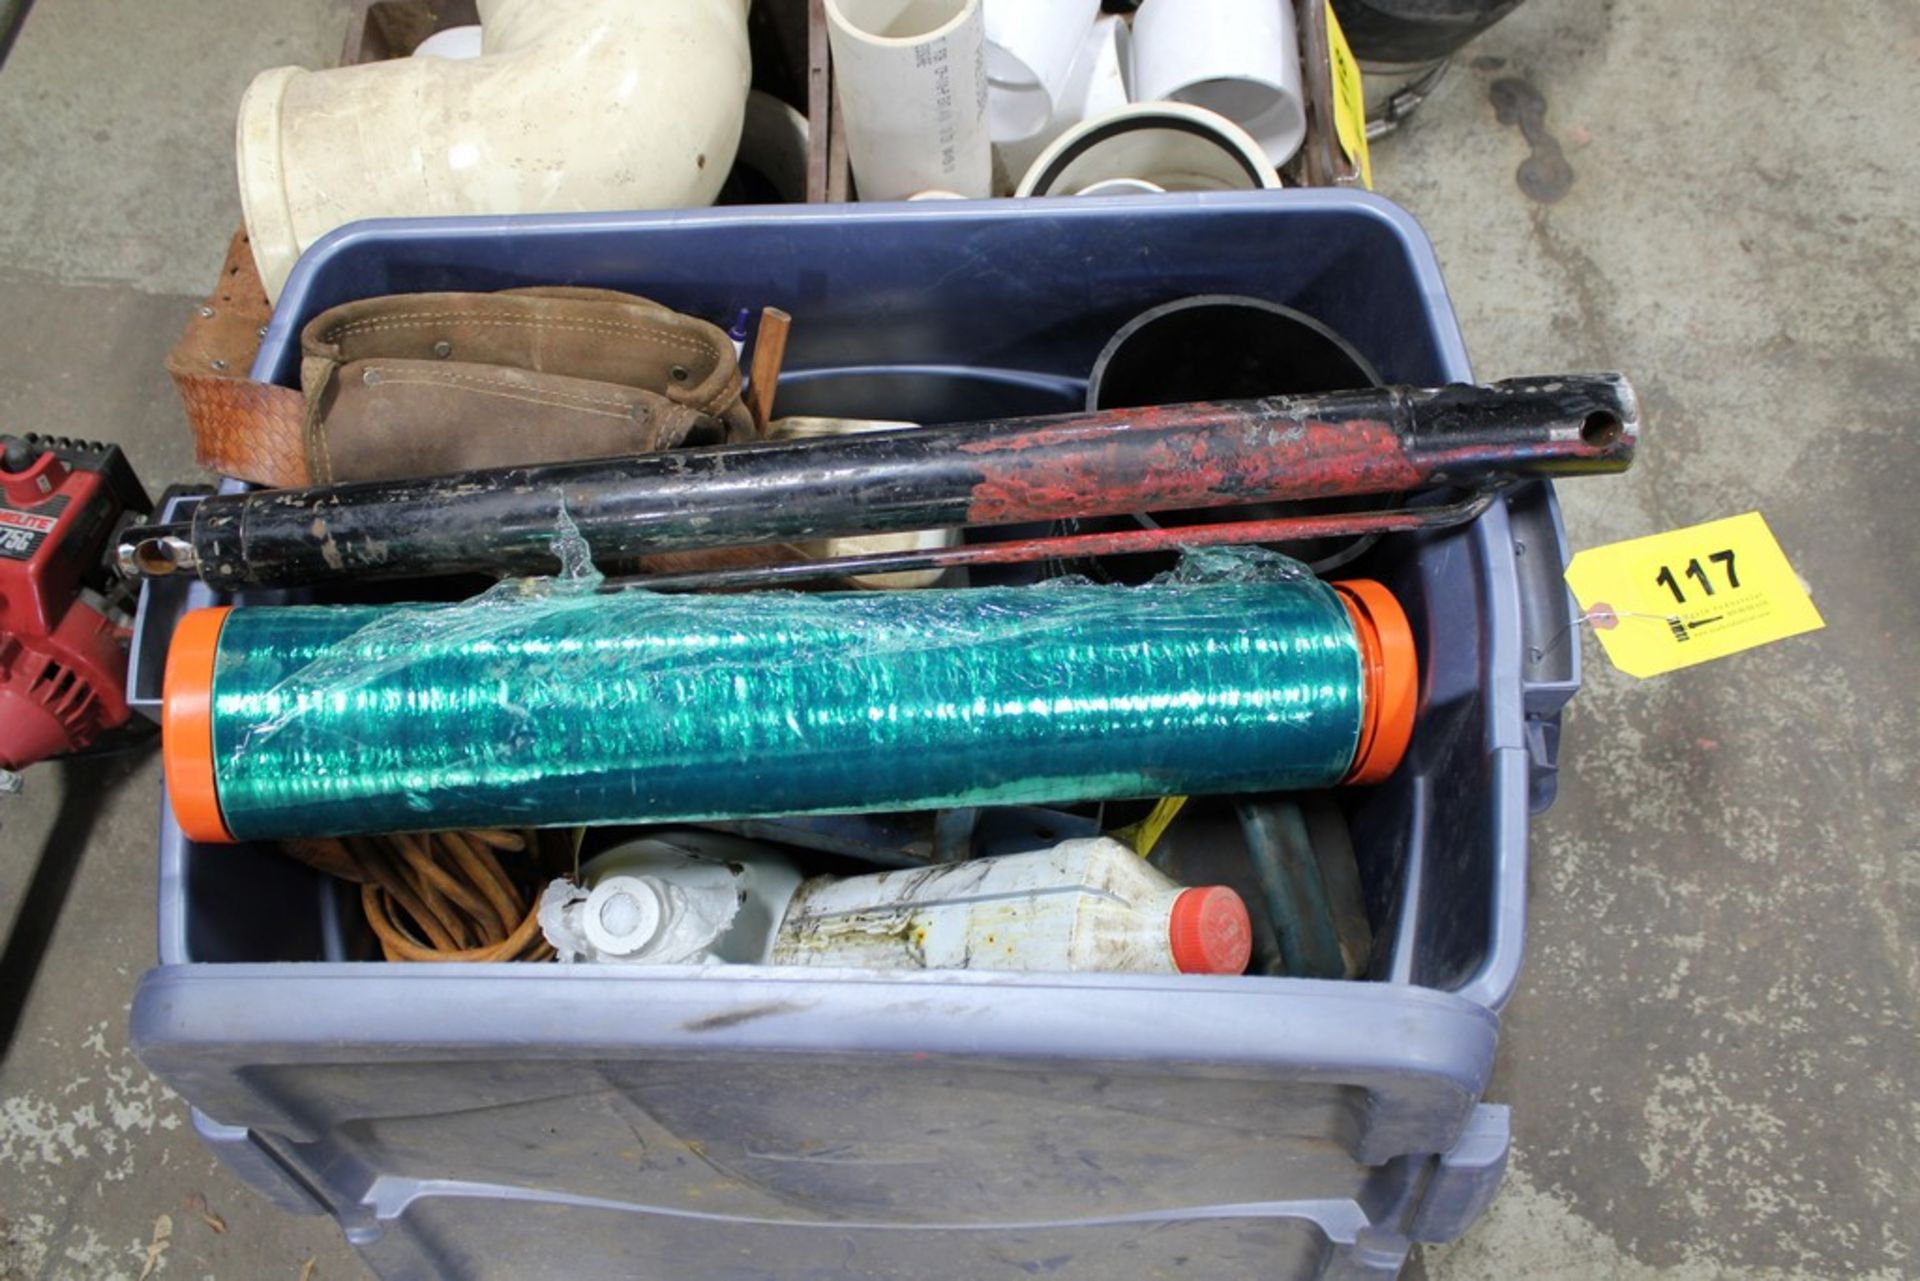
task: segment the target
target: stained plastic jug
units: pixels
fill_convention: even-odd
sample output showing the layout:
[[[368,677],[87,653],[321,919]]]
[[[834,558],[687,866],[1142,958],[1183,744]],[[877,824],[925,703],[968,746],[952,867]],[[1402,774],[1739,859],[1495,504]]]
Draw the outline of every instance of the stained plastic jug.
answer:
[[[1228,886],[1181,887],[1116,840],[1097,838],[1065,842],[1049,850],[845,879],[817,878],[801,884],[786,912],[772,951],[773,963],[889,969],[1243,973],[1250,957],[1251,929],[1246,904]]]
[[[674,829],[621,845],[593,859],[582,871],[582,886],[560,879],[547,886],[538,912],[541,928],[562,962],[593,961],[663,964],[766,961],[775,930],[802,878],[791,862],[755,842],[702,829]]]
[[[802,882],[789,861],[761,846],[707,832],[676,830],[619,847],[588,865],[583,888],[556,881],[543,900],[541,923],[563,959],[663,964],[726,961],[879,969],[1242,973],[1250,956],[1251,930],[1247,907],[1227,886],[1182,887],[1111,838],[1074,840],[1044,851],[847,878],[819,877]]]

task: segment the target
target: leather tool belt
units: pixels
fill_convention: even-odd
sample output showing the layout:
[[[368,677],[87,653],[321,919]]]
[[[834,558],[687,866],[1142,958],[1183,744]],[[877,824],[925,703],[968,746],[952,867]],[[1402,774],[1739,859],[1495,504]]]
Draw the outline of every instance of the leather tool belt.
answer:
[[[598,289],[543,287],[492,293],[436,293],[389,296],[348,303],[317,315],[301,332],[300,390],[253,382],[216,354],[222,326],[255,332],[264,315],[239,304],[217,309],[211,299],[167,361],[196,436],[197,458],[206,467],[262,486],[285,487],[448,474],[472,469],[612,456],[753,438],[734,346],[718,327],[633,295]]]

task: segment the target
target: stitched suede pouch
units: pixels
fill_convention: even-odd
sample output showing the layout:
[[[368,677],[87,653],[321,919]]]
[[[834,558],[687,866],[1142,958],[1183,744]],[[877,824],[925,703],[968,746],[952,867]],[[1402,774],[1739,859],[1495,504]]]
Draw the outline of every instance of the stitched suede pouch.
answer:
[[[738,362],[731,342],[719,328],[636,296],[598,289],[546,287],[500,292],[396,295],[344,304],[316,316],[302,332],[301,392],[231,379],[206,379],[215,386],[184,387],[205,464],[259,484],[287,486],[440,475],[472,469],[603,457],[752,438],[751,418],[741,400]]]

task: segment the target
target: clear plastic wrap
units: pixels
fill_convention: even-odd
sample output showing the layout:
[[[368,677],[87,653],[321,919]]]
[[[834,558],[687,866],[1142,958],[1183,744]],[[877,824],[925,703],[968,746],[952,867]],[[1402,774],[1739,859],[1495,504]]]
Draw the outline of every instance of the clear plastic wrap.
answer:
[[[232,611],[219,637],[212,701],[213,756],[220,809],[237,839],[486,826],[632,823],[1106,799],[1322,786],[1338,781],[1353,761],[1363,715],[1363,666],[1353,623],[1336,593],[1289,561],[1241,554],[1197,558],[1163,581],[1130,589],[1062,579],[1035,586],[922,592],[689,596],[600,592],[593,577],[505,584],[468,603],[445,606],[252,608]]]

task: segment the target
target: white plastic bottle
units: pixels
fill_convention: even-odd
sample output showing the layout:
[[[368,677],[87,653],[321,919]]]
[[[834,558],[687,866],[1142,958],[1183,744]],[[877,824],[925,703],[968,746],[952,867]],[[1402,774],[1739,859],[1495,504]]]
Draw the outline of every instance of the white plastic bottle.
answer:
[[[1251,930],[1247,909],[1235,891],[1223,886],[1182,888],[1118,841],[1101,838],[1068,841],[1050,850],[844,879],[816,878],[800,886],[787,909],[771,954],[775,964],[892,969],[1242,973],[1250,956]]]
[[[611,851],[585,869],[590,891],[556,881],[543,899],[540,922],[562,959],[656,964],[733,962],[876,969],[948,969],[1239,974],[1250,955],[1251,929],[1246,906],[1227,886],[1181,887],[1119,842],[1106,838],[1068,841],[1050,850],[848,878],[820,877],[802,882],[790,863],[749,842],[698,830],[665,832]]]
[[[538,916],[543,931],[561,960],[649,964],[764,963],[785,908],[802,879],[791,863],[748,840],[701,829],[672,829],[608,850],[583,869],[584,888],[562,879],[552,882],[543,894]]]

